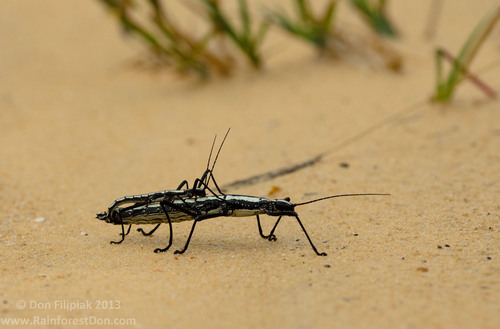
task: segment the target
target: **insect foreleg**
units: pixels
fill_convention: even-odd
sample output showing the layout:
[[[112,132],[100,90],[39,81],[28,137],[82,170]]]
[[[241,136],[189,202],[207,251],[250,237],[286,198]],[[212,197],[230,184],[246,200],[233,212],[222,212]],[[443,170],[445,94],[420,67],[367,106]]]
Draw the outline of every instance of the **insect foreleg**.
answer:
[[[274,237],[275,240],[276,238],[274,234],[274,232],[282,217],[283,216],[279,216],[271,231],[270,232],[269,236],[268,234],[268,238],[271,242],[272,237]]]
[[[256,215],[258,226],[259,233],[262,238],[267,239],[270,241],[276,241],[276,237],[273,233],[274,230],[277,224],[273,227],[273,229],[269,235],[263,235],[263,233],[260,220],[259,215]],[[279,222],[279,219],[278,220]]]
[[[324,253],[319,253],[313,243],[304,227],[297,214],[293,215],[297,220],[302,229],[306,236],[311,246],[315,253],[319,256],[326,256],[327,254],[323,252]],[[278,220],[279,222],[279,219]]]
[[[311,246],[315,253],[319,256],[325,256],[328,254],[324,253],[319,253],[316,248],[309,236],[297,214],[295,212],[291,213],[287,213],[280,216],[279,216],[270,233],[268,236],[270,241],[272,241],[272,238],[276,239],[274,235],[274,232],[282,217],[285,216],[295,217],[297,220],[300,226],[307,238]],[[259,224],[259,230],[261,229],[260,226],[260,221]]]

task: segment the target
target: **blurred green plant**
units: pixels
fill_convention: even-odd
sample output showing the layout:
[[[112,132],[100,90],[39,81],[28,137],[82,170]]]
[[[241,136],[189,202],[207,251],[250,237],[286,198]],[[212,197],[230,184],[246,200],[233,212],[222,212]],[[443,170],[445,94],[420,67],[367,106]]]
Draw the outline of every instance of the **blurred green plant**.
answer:
[[[231,75],[235,62],[231,53],[224,47],[220,47],[220,42],[230,41],[243,55],[254,68],[261,68],[263,61],[260,49],[271,25],[278,26],[289,33],[306,41],[321,51],[338,57],[353,58],[356,52],[362,56],[356,56],[363,60],[373,54],[382,58],[382,62],[387,62],[390,69],[400,70],[400,59],[379,42],[353,42],[350,35],[337,31],[334,26],[338,0],[328,0],[320,13],[315,14],[312,9],[312,1],[302,0],[292,0],[296,15],[290,16],[283,12],[268,11],[265,19],[257,25],[246,0],[238,0],[235,20],[222,7],[219,0],[192,0],[187,3],[190,9],[204,19],[204,30],[199,36],[194,36],[182,30],[178,24],[172,19],[172,15],[167,15],[166,1],[158,0],[97,0],[106,6],[117,18],[125,32],[134,36],[148,46],[156,60],[150,63],[172,67],[179,72],[189,74],[193,73],[206,78],[214,73],[224,76]],[[365,17],[384,17],[385,1],[379,1],[377,5],[369,5],[367,1],[347,0],[356,4]],[[394,61],[395,56],[399,60]]]
[[[348,0],[351,4],[360,14],[373,30],[377,33],[383,36],[389,37],[393,37],[397,36],[397,32],[388,18],[386,12],[386,8],[387,0]]]
[[[332,36],[335,11],[337,3],[337,0],[332,0],[327,3],[323,14],[315,16],[309,3],[305,0],[294,0],[296,13],[296,17],[293,18],[282,12],[280,13],[271,10],[268,15],[269,20],[282,28],[289,33],[306,41],[317,47],[320,51],[324,51],[329,47],[328,42]]]
[[[435,93],[431,100],[443,103],[449,102],[453,96],[455,91],[458,86],[464,79],[468,79],[489,96],[493,98],[496,96],[496,92],[488,86],[473,74],[469,70],[470,65],[475,56],[496,23],[500,18],[500,6],[483,18],[473,31],[463,46],[459,54],[456,58],[442,48],[438,48],[435,53],[436,71],[436,80]],[[444,76],[442,66],[442,59],[444,58],[452,62],[450,71],[447,77]]]
[[[147,44],[154,54],[160,61],[172,66],[181,73],[187,73],[194,72],[202,77],[207,77],[213,69],[220,75],[229,75],[232,68],[232,61],[226,56],[214,53],[208,49],[207,44],[212,36],[210,32],[198,39],[197,39],[183,32],[166,14],[165,9],[159,0],[149,0],[145,1],[149,12],[149,21],[144,23],[135,18],[132,13],[136,8],[137,4],[132,0],[98,0],[106,5],[111,12],[117,16],[125,32],[134,35]]]
[[[266,21],[260,24],[255,33],[253,33],[251,25],[252,23],[246,0],[239,0],[239,18],[241,22],[241,27],[239,31],[235,25],[222,10],[217,0],[200,0],[206,9],[208,17],[213,27],[215,34],[228,37],[247,58],[253,67],[258,68],[262,65],[262,61],[259,49],[268,29],[269,25]]]
[[[267,15],[268,19],[291,35],[304,40],[318,49],[321,54],[331,55],[336,58],[342,58],[354,62],[360,62],[377,67],[381,66],[394,71],[401,71],[403,64],[402,57],[385,44],[381,38],[366,40],[360,40],[355,35],[343,32],[335,26],[335,21],[337,13],[337,6],[339,2],[336,0],[329,0],[320,14],[315,14],[312,8],[311,2],[304,0],[292,0],[295,8],[295,16],[288,15],[283,11],[273,11],[269,10]],[[382,13],[384,7],[381,5]]]

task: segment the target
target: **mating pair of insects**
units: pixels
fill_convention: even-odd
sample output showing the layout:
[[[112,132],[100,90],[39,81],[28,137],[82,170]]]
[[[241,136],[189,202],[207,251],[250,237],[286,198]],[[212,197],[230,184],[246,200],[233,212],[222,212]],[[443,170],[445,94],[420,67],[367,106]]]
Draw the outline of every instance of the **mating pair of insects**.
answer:
[[[183,249],[174,251],[175,255],[184,253],[188,247],[197,223],[210,218],[223,217],[243,217],[256,216],[260,236],[270,241],[275,241],[276,237],[274,233],[282,217],[286,216],[295,218],[300,226],[315,253],[319,256],[326,256],[325,252],[319,252],[313,243],[299,217],[295,211],[295,207],[337,197],[371,195],[387,195],[389,194],[371,193],[347,194],[334,195],[296,204],[290,202],[290,198],[276,199],[269,199],[262,197],[243,195],[224,194],[219,187],[213,175],[214,168],[220,152],[228,134],[228,130],[220,146],[211,168],[210,163],[216,137],[213,142],[206,169],[201,177],[195,179],[191,189],[186,179],[174,190],[166,190],[147,194],[127,196],[115,200],[109,207],[107,212],[98,213],[96,218],[112,224],[121,225],[121,241],[110,241],[111,244],[120,244],[130,232],[132,225],[151,224],[157,224],[151,231],[146,232],[141,228],[136,230],[147,236],[153,234],[162,223],[168,223],[170,232],[168,245],[164,248],[158,248],[154,250],[155,253],[167,251],[171,247],[173,238],[172,222],[194,221]],[[263,234],[259,215],[263,214],[278,218],[268,235]],[[217,193],[209,186],[212,181]],[[125,225],[129,225],[127,232],[125,232]],[[207,191],[211,194],[207,196]]]

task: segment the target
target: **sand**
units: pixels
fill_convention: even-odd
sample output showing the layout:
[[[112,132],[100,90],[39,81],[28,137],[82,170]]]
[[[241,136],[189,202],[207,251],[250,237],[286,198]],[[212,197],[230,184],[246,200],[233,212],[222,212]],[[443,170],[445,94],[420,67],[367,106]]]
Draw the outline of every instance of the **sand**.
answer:
[[[309,48],[273,30],[264,45],[265,70],[257,73],[241,64],[232,78],[201,83],[163,71],[154,73],[131,67],[142,50],[140,43],[124,38],[113,20],[96,1],[45,0],[37,6],[29,0],[3,0],[0,15],[0,221],[0,303],[2,326],[18,318],[32,321],[19,327],[93,327],[107,320],[123,324],[118,327],[161,328],[500,328],[500,175],[498,171],[500,140],[500,114],[498,102],[490,99],[466,81],[450,104],[444,106],[429,103],[434,83],[434,47],[439,44],[456,53],[474,26],[497,1],[445,1],[434,38],[426,41],[424,33],[431,1],[391,1],[390,11],[403,36],[390,45],[401,53],[405,68],[399,73],[365,65],[360,61],[320,59]],[[94,219],[95,215],[121,196],[174,188],[184,179],[193,180],[203,172],[214,135],[231,130],[214,173],[221,185],[308,159],[416,103],[416,110],[331,154],[312,167],[266,182],[227,192],[303,201],[339,193],[391,193],[388,197],[341,198],[296,208],[318,250],[329,253],[327,257],[316,257],[293,217],[281,220],[275,243],[259,238],[255,218],[218,218],[199,223],[187,253],[175,256],[172,251],[183,246],[192,222],[175,224],[173,249],[158,255],[152,249],[165,246],[169,238],[166,225],[147,238],[134,230],[120,246],[108,243],[119,238],[120,228]],[[472,65],[490,85],[500,90],[499,31],[497,26]],[[354,35],[366,33],[357,19],[340,18],[340,26]],[[264,230],[269,232],[275,218],[264,217]]]

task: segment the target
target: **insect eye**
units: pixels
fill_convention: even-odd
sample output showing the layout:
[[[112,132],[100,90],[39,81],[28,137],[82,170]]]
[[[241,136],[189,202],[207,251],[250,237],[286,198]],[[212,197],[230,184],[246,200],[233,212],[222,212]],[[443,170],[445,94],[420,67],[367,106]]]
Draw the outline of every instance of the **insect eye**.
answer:
[[[290,202],[290,197],[285,197],[284,200]]]

